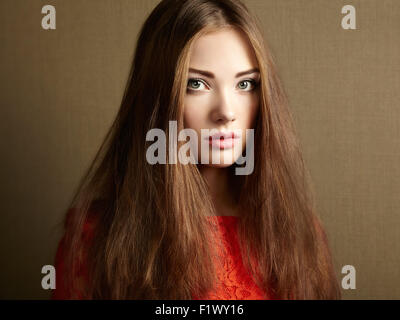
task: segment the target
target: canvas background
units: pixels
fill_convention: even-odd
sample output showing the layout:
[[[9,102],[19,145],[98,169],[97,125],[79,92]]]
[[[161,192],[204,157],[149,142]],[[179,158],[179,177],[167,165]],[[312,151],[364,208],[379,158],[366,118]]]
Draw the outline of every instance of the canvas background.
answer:
[[[400,192],[400,2],[396,0],[262,0],[247,0],[246,4],[260,19],[283,80],[303,146],[304,155],[314,181],[319,211],[326,228],[334,256],[337,275],[341,279],[341,267],[348,264],[355,266],[357,273],[357,290],[342,290],[344,299],[400,299],[400,234],[399,230]],[[0,85],[1,200],[0,235],[1,256],[0,273],[0,298],[48,298],[49,292],[41,288],[41,266],[52,263],[61,229],[54,227],[62,218],[73,191],[100,144],[119,107],[132,58],[138,29],[158,1],[140,0],[19,0],[0,0]],[[355,5],[357,12],[357,30],[342,30],[341,25],[341,7],[347,4]],[[47,4],[55,5],[57,12],[57,30],[41,29],[41,7]]]

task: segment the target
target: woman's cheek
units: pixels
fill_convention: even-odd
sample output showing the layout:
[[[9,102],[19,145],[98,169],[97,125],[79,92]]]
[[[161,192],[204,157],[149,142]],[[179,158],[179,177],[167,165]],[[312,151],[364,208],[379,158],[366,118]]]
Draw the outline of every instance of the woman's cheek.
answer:
[[[196,122],[195,120],[197,116],[197,114],[189,107],[186,113],[185,114],[185,127],[188,128],[196,129]]]

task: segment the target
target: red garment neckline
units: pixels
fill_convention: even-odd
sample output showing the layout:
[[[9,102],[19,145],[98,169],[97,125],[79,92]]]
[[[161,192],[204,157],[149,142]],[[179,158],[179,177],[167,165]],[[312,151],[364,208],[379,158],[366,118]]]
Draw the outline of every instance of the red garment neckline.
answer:
[[[217,224],[226,228],[232,226],[232,227],[236,226],[239,222],[240,221],[240,217],[236,216],[207,216],[209,221],[215,221]]]
[[[225,218],[240,218],[237,216],[221,216],[213,215],[211,216],[207,216],[210,217]]]

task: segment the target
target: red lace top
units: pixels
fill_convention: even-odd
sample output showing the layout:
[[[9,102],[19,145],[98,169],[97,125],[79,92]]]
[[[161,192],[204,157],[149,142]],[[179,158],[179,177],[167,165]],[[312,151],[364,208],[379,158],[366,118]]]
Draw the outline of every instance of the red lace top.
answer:
[[[222,256],[224,260],[223,262],[224,267],[218,270],[217,271],[217,275],[222,284],[213,292],[209,292],[205,297],[198,297],[194,296],[194,299],[211,300],[267,300],[272,299],[272,296],[260,289],[255,283],[245,268],[242,259],[237,234],[237,225],[240,218],[235,216],[210,216],[210,219],[215,218],[218,225],[225,250]]]
[[[272,299],[272,296],[262,291],[255,283],[243,265],[242,258],[240,254],[239,245],[237,237],[237,229],[238,217],[232,216],[214,216],[217,222],[222,238],[225,249],[223,256],[224,267],[217,271],[217,276],[221,281],[222,285],[218,287],[215,291],[209,292],[206,296],[200,297],[193,295],[193,300],[255,300]],[[57,251],[55,262],[56,268],[56,288],[53,292],[52,299],[70,299],[71,295],[68,289],[63,284],[61,280],[66,272],[64,268],[64,243],[62,238],[59,244]],[[87,279],[87,275],[84,267],[77,272],[76,276]],[[91,229],[89,225],[85,223],[85,231],[87,239],[90,239]]]

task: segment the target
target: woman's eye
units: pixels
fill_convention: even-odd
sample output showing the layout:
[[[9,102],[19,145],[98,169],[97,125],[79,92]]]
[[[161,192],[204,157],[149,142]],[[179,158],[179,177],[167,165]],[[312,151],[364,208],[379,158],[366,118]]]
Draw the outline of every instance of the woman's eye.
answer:
[[[188,82],[188,89],[196,91],[201,90],[205,88],[205,84],[200,80],[196,79],[189,79]]]
[[[256,82],[253,80],[243,80],[245,81],[241,81],[238,85],[239,89],[241,89],[243,91],[249,91],[253,90],[256,86]]]

